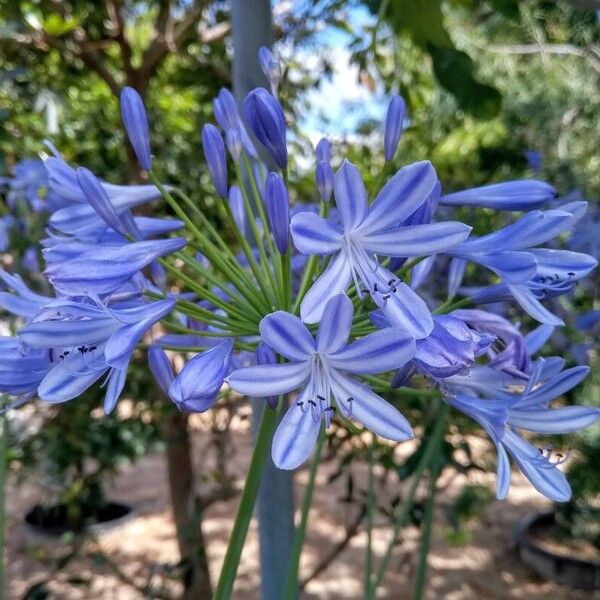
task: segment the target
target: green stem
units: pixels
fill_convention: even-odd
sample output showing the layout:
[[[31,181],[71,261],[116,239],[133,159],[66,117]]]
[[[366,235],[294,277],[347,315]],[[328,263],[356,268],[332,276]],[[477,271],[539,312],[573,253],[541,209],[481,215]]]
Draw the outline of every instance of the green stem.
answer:
[[[268,456],[274,426],[277,420],[277,411],[265,408],[262,415],[249,468],[229,542],[219,580],[213,596],[213,600],[230,600],[237,571],[257,496],[264,465]]]
[[[301,516],[300,521],[295,531],[286,578],[283,594],[283,600],[293,600],[297,597],[298,589],[298,573],[301,553],[306,534],[309,512],[314,491],[317,468],[320,462],[324,441],[326,437],[325,432],[325,428],[321,426],[317,442],[316,451],[310,469],[308,482],[303,496],[301,510]]]
[[[4,411],[0,416],[1,437],[0,438],[0,598],[4,597],[6,581],[5,574],[5,502],[6,482],[7,464],[8,442],[8,431],[6,414]],[[4,407],[7,399],[0,395],[0,406]]]
[[[282,299],[283,290],[279,290],[281,294],[278,294],[278,287],[262,242],[261,234],[257,226],[254,214],[239,165],[236,165],[236,171],[249,224],[256,242],[263,269],[268,279],[274,299]],[[270,249],[272,246],[272,241],[270,235],[270,228],[268,222],[264,221],[261,217],[264,236]],[[255,204],[257,208],[262,207],[262,199],[255,194]],[[271,259],[273,264],[273,268],[276,268],[277,255],[271,253]],[[264,214],[259,211],[260,215]]]
[[[435,502],[436,488],[437,481],[441,468],[441,462],[439,454],[440,444],[441,440],[438,440],[437,448],[439,452],[434,459],[431,469],[429,492],[424,516],[422,537],[421,541],[418,566],[415,584],[414,600],[422,600],[425,588],[425,576],[427,568],[427,558],[429,550]]]
[[[432,432],[427,442],[422,442],[427,444],[413,473],[413,479],[403,502],[398,511],[394,525],[392,535],[372,582],[370,593],[366,596],[367,600],[373,600],[376,594],[376,590],[383,578],[394,548],[398,542],[398,537],[410,514],[417,488],[426,468],[431,465],[444,435],[448,405],[443,401]]]
[[[371,584],[372,566],[372,542],[373,526],[375,498],[374,489],[374,459],[373,452],[375,441],[375,436],[373,435],[368,448],[368,481],[366,511],[366,521],[367,541],[365,561],[364,586],[365,596],[369,593]]]
[[[445,314],[450,312],[456,309],[465,307],[471,305],[471,298],[466,297],[454,303],[453,304],[452,299],[448,300],[432,312],[435,314]]]
[[[235,259],[235,258],[229,247],[223,239],[210,221],[194,203],[185,193],[177,188],[173,188],[173,192],[175,193],[185,202],[188,207],[202,223],[213,237],[217,244],[229,258]]]

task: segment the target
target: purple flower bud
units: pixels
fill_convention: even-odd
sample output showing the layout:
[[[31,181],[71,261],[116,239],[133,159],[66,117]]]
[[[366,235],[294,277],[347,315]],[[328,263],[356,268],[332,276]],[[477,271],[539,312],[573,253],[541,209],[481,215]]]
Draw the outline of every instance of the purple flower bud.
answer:
[[[283,254],[287,251],[289,239],[289,224],[290,220],[289,209],[289,201],[287,189],[283,180],[279,174],[272,172],[268,174],[266,181],[265,198],[267,210],[275,244],[280,253]]]
[[[279,168],[283,169],[287,168],[286,125],[283,110],[277,99],[266,90],[262,88],[256,88],[247,95],[243,104],[243,111],[246,122],[256,137],[263,145],[272,157]]]
[[[397,95],[391,98],[386,117],[384,137],[384,155],[386,161],[391,161],[396,153],[397,148],[403,129],[403,124],[406,112],[406,106],[405,102],[401,96]]]
[[[107,225],[125,237],[129,233],[110,200],[108,194],[96,176],[90,171],[84,167],[79,167],[76,173],[79,185],[87,201]]]
[[[317,144],[315,150],[316,151],[317,163],[323,162],[330,163],[332,155],[331,150],[331,144],[326,138],[322,138]]]
[[[40,272],[40,264],[38,258],[37,250],[35,246],[28,246],[23,255],[22,262],[22,266],[26,269],[32,274],[36,274]]]
[[[232,128],[237,128],[239,125],[239,117],[234,97],[228,89],[222,88],[213,102],[213,108],[215,117],[221,128],[225,131]]]
[[[228,197],[231,210],[234,219],[240,232],[245,233],[247,229],[247,220],[243,197],[241,190],[237,185],[234,185],[230,188]]]
[[[150,271],[152,280],[157,287],[162,290],[167,290],[167,277],[166,272],[162,264],[157,261],[155,261],[150,264]]]
[[[540,152],[533,150],[524,150],[523,154],[527,162],[530,169],[538,174],[542,170],[543,162],[543,158]]]
[[[277,363],[277,359],[274,351],[268,344],[261,342],[257,345],[256,352],[256,363],[259,365],[273,365]],[[269,408],[274,409],[277,407],[278,400],[277,396],[266,397],[265,399]]]
[[[238,129],[234,128],[229,128],[231,129],[226,130],[226,141],[227,147],[232,158],[236,163],[239,162],[241,154],[242,148],[242,142],[240,133]]]
[[[203,412],[213,405],[222,385],[227,372],[233,347],[233,341],[228,339],[218,344],[205,352],[198,354],[188,362],[179,374],[170,385],[168,391],[169,396],[177,405],[180,410],[194,412]]]
[[[148,362],[150,369],[163,392],[168,395],[169,386],[170,386],[174,378],[171,362],[163,349],[157,345],[153,345],[148,348]]]
[[[122,119],[129,140],[139,162],[143,169],[149,171],[152,166],[152,162],[150,148],[149,129],[147,116],[143,102],[140,96],[136,90],[130,87],[124,87],[120,95],[120,103]]]
[[[259,49],[259,62],[262,70],[271,85],[272,93],[276,94],[278,85],[281,78],[281,67],[271,51],[264,46]]]
[[[202,140],[205,157],[216,191],[221,198],[226,198],[228,190],[226,154],[222,136],[214,125],[208,124],[202,128]]]
[[[333,191],[334,179],[334,175],[331,167],[328,162],[321,161],[317,164],[316,171],[316,184],[320,197],[323,202],[329,202]]]

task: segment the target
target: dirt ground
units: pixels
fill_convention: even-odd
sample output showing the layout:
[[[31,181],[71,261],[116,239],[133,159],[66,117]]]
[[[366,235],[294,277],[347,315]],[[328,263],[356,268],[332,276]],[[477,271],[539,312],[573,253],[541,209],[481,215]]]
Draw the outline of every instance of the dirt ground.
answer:
[[[177,550],[172,521],[168,506],[165,462],[162,453],[153,453],[134,466],[124,468],[108,486],[110,499],[124,501],[135,505],[135,515],[124,524],[85,543],[75,559],[55,574],[49,587],[52,600],[141,600],[152,596],[144,595],[131,584],[143,587],[153,572],[152,582],[156,586],[166,579],[159,566],[177,562]],[[453,600],[481,599],[580,600],[600,597],[591,593],[571,590],[540,579],[519,562],[513,543],[513,530],[519,519],[531,511],[549,506],[520,476],[514,475],[509,501],[488,503],[479,519],[469,524],[469,540],[459,545],[449,543],[445,507],[467,481],[462,475],[451,478],[446,472],[441,479],[429,562],[427,598]],[[56,567],[56,558],[68,547],[57,542],[42,544],[29,538],[21,523],[26,511],[44,496],[44,490],[32,483],[20,486],[10,486],[7,496],[8,520],[8,576],[10,600],[20,600],[28,587],[45,578]],[[347,527],[356,517],[357,507],[338,502],[344,491],[342,482],[326,483],[332,467],[324,463],[319,470],[313,507],[310,514],[308,535],[301,563],[301,577],[308,575],[322,556],[344,536]],[[302,597],[308,600],[358,599],[362,598],[362,573],[366,536],[359,533],[332,564],[305,587]],[[378,597],[401,600],[410,598],[418,551],[417,529],[408,527],[395,551]],[[203,524],[213,579],[217,578],[223,558],[238,499],[211,505],[205,516]],[[258,552],[256,530],[253,522],[244,550],[234,593],[235,600],[254,600],[259,598]],[[249,434],[243,426],[235,432],[236,452],[233,459],[233,471],[242,482],[250,448]],[[375,523],[374,552],[376,562],[386,547],[389,529],[382,520]],[[196,456],[203,456],[207,435],[197,430],[193,437]],[[493,488],[494,476],[490,474],[470,475],[470,482]],[[297,497],[301,496],[308,472],[303,471],[297,474]],[[98,560],[97,550],[109,558],[110,564]],[[167,587],[172,593],[177,591],[172,582]]]

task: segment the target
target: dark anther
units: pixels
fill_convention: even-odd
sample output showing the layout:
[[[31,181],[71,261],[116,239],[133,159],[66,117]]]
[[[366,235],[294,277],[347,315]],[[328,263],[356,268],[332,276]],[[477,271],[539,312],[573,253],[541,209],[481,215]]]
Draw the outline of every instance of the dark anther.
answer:
[[[388,286],[392,286],[395,282],[396,280],[397,279],[393,278],[388,281]]]
[[[68,356],[70,353],[69,349],[68,351],[67,349],[63,354],[64,356]]]
[[[369,294],[370,296],[370,290],[362,288],[361,291],[361,293],[365,294]]]
[[[319,395],[316,396],[318,400],[325,402],[325,398],[323,396]]]
[[[348,403],[349,401],[349,403],[354,401],[354,398],[353,397],[349,397],[347,400]]]
[[[544,451],[542,448],[538,448],[538,449],[541,455],[542,453],[543,455]]]
[[[81,354],[85,354],[87,351],[87,350],[86,346],[83,345],[77,348],[77,349]]]
[[[387,294],[383,296],[382,299],[384,300],[388,300],[391,296],[390,294]]]
[[[334,413],[336,412],[336,408],[332,406],[329,406],[324,410],[329,411],[332,413]]]
[[[374,292],[377,293],[378,291],[378,285],[376,282],[373,287]]]
[[[91,352],[97,349],[97,347],[96,346],[92,346],[88,348],[88,351]]]
[[[317,405],[315,401],[311,399],[308,400],[309,405],[310,403],[311,405],[316,407]]]
[[[303,401],[299,401],[295,404],[297,404],[297,406],[302,407],[304,403]]]
[[[575,276],[575,272],[569,272],[567,273],[569,277],[573,277]]]

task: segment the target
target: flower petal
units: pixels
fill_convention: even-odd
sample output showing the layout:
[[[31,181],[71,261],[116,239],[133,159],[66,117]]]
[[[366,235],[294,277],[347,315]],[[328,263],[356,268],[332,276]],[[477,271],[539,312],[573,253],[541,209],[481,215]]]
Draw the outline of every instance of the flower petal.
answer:
[[[325,255],[338,251],[341,247],[341,232],[336,229],[330,222],[311,212],[303,211],[293,216],[291,220],[291,230],[293,242],[297,250],[303,254],[314,255],[312,254]]]
[[[525,408],[537,405],[544,405],[559,397],[577,385],[588,375],[590,368],[586,366],[578,366],[565,370],[530,393],[521,401],[515,406],[518,408]]]
[[[144,319],[136,323],[122,326],[116,332],[112,334],[105,347],[105,356],[107,363],[111,367],[124,370],[126,367],[137,344],[140,339],[155,323],[166,315],[172,310],[175,303],[174,299],[170,298],[159,302],[151,303],[152,313]]]
[[[512,426],[537,433],[560,434],[574,432],[589,426],[596,422],[600,417],[600,409],[595,407],[579,406],[569,406],[555,409],[541,408],[537,410],[522,410],[514,409],[510,411],[509,422]]]
[[[519,304],[531,317],[542,323],[554,326],[563,326],[564,322],[544,307],[541,303],[534,295],[530,289],[523,285],[515,285],[507,283],[508,289]]]
[[[448,250],[466,240],[472,228],[460,222],[449,221],[445,222],[407,226],[392,230],[382,231],[376,231],[363,236],[362,243],[367,250],[377,254],[396,257],[413,257],[429,255]]]
[[[165,351],[159,345],[153,345],[148,348],[147,356],[150,369],[163,392],[168,396],[168,389],[174,378],[172,366],[170,361]]]
[[[117,403],[119,397],[125,385],[127,373],[127,366],[123,369],[112,369],[108,379],[107,388],[104,401],[104,413],[107,415],[113,411]]]
[[[83,393],[87,389],[105,373],[108,367],[104,365],[96,369],[87,368],[77,356],[73,359],[65,360],[55,365],[43,379],[38,389],[38,394],[41,399],[51,403],[61,403],[75,398]]]
[[[453,258],[450,263],[448,275],[448,294],[449,298],[453,298],[456,294],[463,280],[467,264],[466,260],[458,258]]]
[[[315,446],[321,424],[320,416],[311,409],[304,409],[294,403],[288,409],[279,424],[273,438],[272,449],[272,460],[279,469],[291,470],[297,468],[307,460],[313,451]]]
[[[133,243],[117,246],[105,247],[101,246],[86,252],[71,260],[58,262],[48,266],[45,272],[55,289],[61,293],[72,296],[111,293],[156,259],[164,255],[172,253],[184,247],[188,241],[183,238],[174,238],[166,240],[157,240]]]
[[[545,343],[551,336],[554,330],[554,327],[542,324],[525,336],[525,342],[527,350],[531,356],[535,354]]]
[[[577,280],[582,278],[589,274],[598,264],[595,258],[587,254],[565,250],[561,250],[544,248],[537,248],[530,251],[537,261],[538,265],[536,275],[540,277],[546,277]]]
[[[438,180],[434,169],[429,161],[421,161],[406,166],[399,170],[385,185],[376,197],[359,229],[362,234],[370,234],[397,226],[402,221],[408,217],[426,201],[434,189]]]
[[[343,293],[335,296],[328,301],[321,318],[317,335],[317,350],[322,353],[329,354],[336,352],[346,345],[351,331],[353,315],[353,306],[351,300]]]
[[[393,441],[403,441],[414,438],[414,434],[410,425],[404,416],[388,402],[373,392],[366,386],[347,377],[338,372],[330,372],[332,390],[339,408],[346,414],[351,413],[351,416],[376,434]]]
[[[312,336],[306,327],[298,317],[284,311],[277,311],[263,318],[260,323],[259,328],[262,340],[268,344],[275,351],[291,361],[300,362],[307,360],[315,351],[315,342]]]
[[[555,193],[554,188],[545,182],[537,180],[513,180],[469,189],[444,195],[440,198],[440,203],[454,206],[469,205],[492,208],[499,210],[516,211],[525,211],[537,208],[553,197]]]
[[[497,446],[497,472],[496,495],[498,499],[502,500],[506,498],[510,487],[511,473],[511,469],[508,454],[500,442]]]
[[[559,502],[569,501],[571,495],[571,489],[565,476],[556,466],[552,465],[540,455],[539,450],[508,429],[502,441],[506,448],[512,455],[519,468],[537,490],[549,499]]]
[[[408,286],[402,282],[395,285],[396,290],[381,308],[391,327],[402,327],[407,333],[416,339],[421,339],[428,336],[432,331],[434,324],[431,314],[427,306],[421,297]]]
[[[338,352],[327,357],[327,362],[334,368],[358,374],[368,374],[379,373],[399,368],[415,356],[416,348],[415,340],[406,334],[405,330],[392,327],[376,331],[352,343]]]
[[[353,231],[363,220],[367,212],[367,193],[359,171],[353,164],[345,160],[335,176],[334,183],[334,194],[336,205],[340,214],[341,221],[345,232]]]
[[[537,267],[537,262],[531,252],[511,251],[503,251],[480,256],[474,256],[470,258],[476,261],[497,273],[504,280],[508,283],[518,283],[527,281],[536,275]]]
[[[265,397],[288,393],[298,388],[310,376],[310,367],[308,362],[271,365],[258,365],[236,370],[226,379],[231,388],[240,393],[252,397]]]
[[[334,296],[346,290],[351,280],[351,274],[350,265],[347,257],[344,252],[339,252],[330,262],[325,270],[313,284],[304,297],[301,304],[301,317],[304,322],[311,323],[319,322],[327,302]]]

